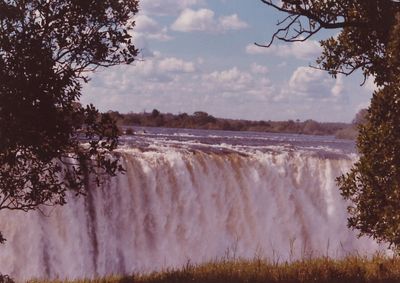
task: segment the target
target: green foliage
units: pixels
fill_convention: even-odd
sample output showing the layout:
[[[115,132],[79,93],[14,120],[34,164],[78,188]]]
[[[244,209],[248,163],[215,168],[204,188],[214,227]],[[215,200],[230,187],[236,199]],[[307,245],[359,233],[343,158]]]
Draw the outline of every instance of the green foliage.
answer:
[[[375,92],[368,112],[367,121],[360,129],[360,134],[357,140],[357,146],[361,157],[348,174],[341,176],[338,180],[342,195],[347,199],[351,200],[349,226],[358,229],[362,235],[370,235],[379,241],[387,242],[397,249],[400,247],[400,140],[400,87],[393,84],[379,91]]]
[[[0,6],[0,209],[13,209],[28,210],[35,209],[40,205],[66,204],[66,192],[70,190],[77,194],[84,194],[86,178],[91,173],[96,177],[96,181],[100,183],[102,174],[113,175],[122,168],[118,165],[118,160],[110,157],[108,153],[117,147],[118,130],[111,116],[107,114],[101,114],[91,105],[82,108],[78,102],[81,95],[82,84],[88,81],[87,74],[99,67],[105,67],[132,62],[137,54],[129,34],[133,28],[132,16],[138,12],[137,0],[82,1],[68,0],[57,1],[37,0],[1,0]]]
[[[387,242],[398,254],[400,250],[400,153],[400,82],[399,78],[400,70],[400,63],[398,51],[400,46],[400,13],[398,13],[396,23],[391,30],[391,36],[386,48],[389,55],[387,62],[389,68],[386,73],[388,81],[384,87],[374,93],[368,112],[366,123],[360,127],[360,132],[357,142],[360,158],[348,174],[341,176],[338,180],[342,195],[347,199],[351,200],[352,205],[348,209],[350,214],[348,226],[359,230],[360,235],[368,235],[381,242]]]
[[[196,266],[189,263],[183,268],[179,270],[168,270],[145,275],[137,274],[129,276],[113,276],[99,279],[70,281],[72,283],[120,283],[125,282],[148,283],[185,283],[189,282],[200,283],[244,283],[248,282],[279,283],[312,283],[310,282],[326,283],[395,283],[400,281],[400,262],[398,258],[390,259],[377,255],[370,259],[362,257],[350,257],[340,260],[331,259],[326,257],[322,258],[296,261],[292,263],[286,263],[270,262],[259,259],[250,261],[242,260],[231,261],[227,260],[213,262]],[[47,281],[33,280],[28,283],[45,283]],[[54,281],[46,283],[66,283],[69,281]]]
[[[340,4],[340,14],[345,17],[345,26],[338,36],[321,41],[321,44],[324,49],[322,56],[316,61],[321,64],[321,68],[328,71],[335,76],[337,73],[349,74],[353,73],[356,69],[361,69],[365,76],[374,76],[377,85],[383,85],[390,81],[390,76],[388,60],[390,53],[386,47],[390,39],[391,32],[395,22],[396,15],[400,10],[399,3],[389,0],[374,0],[370,1],[360,0],[342,0]]]

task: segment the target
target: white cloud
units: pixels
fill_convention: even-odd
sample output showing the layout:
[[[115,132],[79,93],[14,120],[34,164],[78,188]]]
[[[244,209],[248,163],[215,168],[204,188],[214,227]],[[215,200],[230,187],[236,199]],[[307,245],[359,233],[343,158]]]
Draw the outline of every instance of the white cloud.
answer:
[[[253,55],[262,55],[269,54],[284,57],[292,56],[298,59],[306,60],[311,59],[316,59],[322,50],[319,43],[314,40],[310,40],[303,42],[296,42],[283,45],[274,44],[267,48],[257,46],[253,44],[246,45],[246,53]]]
[[[191,9],[185,9],[179,16],[176,20],[171,27],[174,30],[183,32],[200,31],[207,31],[211,29],[217,27],[214,19],[214,12],[208,9],[201,9],[196,11]]]
[[[206,81],[210,80],[218,84],[232,86],[232,88],[236,88],[240,86],[247,85],[252,79],[251,75],[247,73],[240,71],[237,67],[233,67],[233,68],[227,70],[219,71],[215,71],[211,73],[206,75],[205,78]]]
[[[217,96],[220,95],[227,99],[233,99],[232,102],[225,101],[226,105],[241,103],[247,104],[251,101],[258,103],[263,103],[271,100],[274,92],[272,84],[269,79],[258,74],[252,74],[246,70],[242,70],[237,67],[232,67],[232,68],[224,70],[210,72],[202,75],[201,80],[202,81],[201,85],[203,90],[209,93],[212,93]]]
[[[171,58],[165,58],[160,61],[158,65],[159,69],[159,71],[164,72],[179,72],[190,73],[195,71],[195,67],[193,62],[189,62],[173,57],[169,57]]]
[[[313,68],[307,67],[298,67],[293,73],[287,85],[282,90],[280,99],[291,97],[297,97],[311,101],[319,100],[324,101],[333,101],[342,98],[344,93],[344,85],[342,76],[340,76],[336,79],[333,79],[327,72]]]
[[[237,30],[246,28],[249,25],[243,21],[239,18],[237,14],[226,16],[222,16],[217,19],[215,18],[215,14],[212,10],[203,8],[198,10],[187,9],[183,10],[179,16],[171,26],[172,30],[183,32],[192,32],[196,31],[201,32],[208,32],[215,33],[224,32],[230,30]]]
[[[143,11],[148,14],[165,15],[170,15],[177,14],[183,10],[187,8],[204,4],[204,0],[140,0],[140,6]]]
[[[251,65],[251,69],[252,73],[257,74],[265,75],[266,74],[269,72],[269,69],[265,66],[260,65],[256,63],[254,63]]]
[[[343,75],[338,75],[334,86],[332,87],[331,92],[334,97],[338,97],[342,96],[345,89],[344,83],[343,80]]]
[[[323,86],[327,85],[326,73],[322,71],[311,68],[305,67],[298,67],[294,72],[291,77],[289,81],[289,86],[293,89],[297,91],[297,92],[306,96],[310,94],[315,92],[319,92]]]
[[[249,26],[246,22],[242,21],[237,14],[233,14],[229,16],[222,16],[219,18],[220,26],[223,30],[238,30],[246,28]]]
[[[135,24],[135,30],[136,32],[147,33],[155,33],[159,31],[160,29],[160,27],[158,23],[153,19],[143,14],[141,14],[135,17],[136,26]]]
[[[168,27],[161,27],[156,20],[155,20],[144,14],[140,14],[134,18],[136,23],[133,33],[133,36],[137,37],[138,36],[143,36],[147,38],[165,41],[172,39],[172,37],[167,34],[168,29],[166,28]]]
[[[231,83],[243,81],[247,81],[251,78],[250,77],[249,75],[240,71],[237,67],[233,67],[233,68],[227,70],[219,71],[215,71],[210,74],[209,77],[215,79],[217,82],[222,83]]]
[[[115,87],[129,88],[127,84],[138,79],[142,82],[147,82],[149,86],[154,83],[167,83],[173,81],[177,75],[181,74],[192,73],[196,71],[196,63],[190,61],[186,61],[175,57],[165,57],[158,52],[153,52],[153,56],[144,59],[140,61],[138,60],[134,65],[125,67],[115,68],[121,71],[117,72],[120,77],[116,78],[115,72],[104,72],[104,74],[114,74],[112,80],[102,74],[103,79],[101,80],[101,84],[113,83],[115,82],[124,82],[115,84]],[[146,87],[144,83],[142,87]]]

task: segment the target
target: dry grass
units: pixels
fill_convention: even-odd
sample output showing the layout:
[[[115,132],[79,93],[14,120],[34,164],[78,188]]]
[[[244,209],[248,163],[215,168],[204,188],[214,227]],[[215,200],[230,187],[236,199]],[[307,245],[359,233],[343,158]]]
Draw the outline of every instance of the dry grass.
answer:
[[[112,276],[104,278],[70,281],[54,281],[32,280],[28,282],[33,283],[115,283],[119,282],[156,283],[220,283],[224,282],[235,283],[249,282],[254,283],[260,282],[269,283],[306,283],[310,282],[327,283],[355,283],[359,282],[378,283],[400,283],[400,258],[389,258],[379,255],[377,255],[369,259],[357,256],[351,256],[341,260],[336,260],[329,258],[324,258],[296,261],[292,263],[273,263],[261,260],[254,260],[250,261],[242,260],[231,261],[227,260],[195,266],[190,264],[179,270],[166,270],[145,275],[117,276]]]

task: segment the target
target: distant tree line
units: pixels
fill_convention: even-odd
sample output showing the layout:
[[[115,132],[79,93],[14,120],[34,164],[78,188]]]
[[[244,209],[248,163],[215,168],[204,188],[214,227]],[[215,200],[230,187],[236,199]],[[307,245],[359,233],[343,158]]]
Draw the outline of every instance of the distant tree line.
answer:
[[[262,132],[285,133],[320,135],[336,135],[338,138],[353,139],[357,136],[357,125],[361,120],[362,114],[359,113],[352,123],[334,123],[328,122],[322,123],[310,119],[305,121],[296,120],[278,121],[256,121],[232,119],[217,118],[202,111],[195,111],[192,115],[185,113],[178,114],[162,113],[159,110],[155,109],[149,112],[122,114],[116,111],[109,111],[108,114],[112,116],[119,126],[134,126],[157,127],[180,128],[199,129],[218,130],[241,131],[255,131]]]

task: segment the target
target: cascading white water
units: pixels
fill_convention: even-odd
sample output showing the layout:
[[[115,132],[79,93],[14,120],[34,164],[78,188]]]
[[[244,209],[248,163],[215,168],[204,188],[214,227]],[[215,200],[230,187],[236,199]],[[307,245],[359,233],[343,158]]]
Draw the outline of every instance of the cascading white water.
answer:
[[[182,266],[188,261],[196,263],[227,257],[251,258],[258,256],[281,261],[307,256],[327,255],[337,257],[356,251],[360,253],[375,251],[378,247],[372,240],[356,238],[354,233],[346,228],[346,203],[342,200],[335,183],[335,178],[350,167],[352,160],[345,156],[320,156],[312,152],[300,151],[263,152],[255,151],[244,153],[233,152],[225,153],[168,147],[145,151],[134,149],[123,151],[123,158],[126,174],[113,178],[99,188],[92,186],[87,197],[69,200],[68,205],[47,210],[46,216],[37,212],[26,213],[0,211],[0,229],[8,240],[6,245],[0,247],[0,272],[21,279],[36,277],[45,278],[77,278],[130,273]]]

